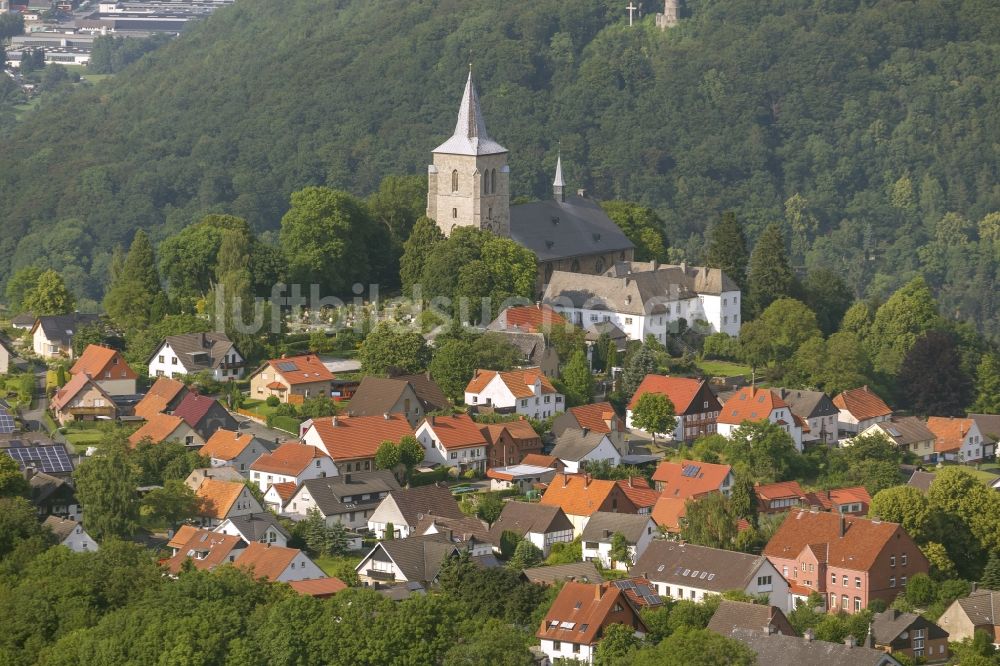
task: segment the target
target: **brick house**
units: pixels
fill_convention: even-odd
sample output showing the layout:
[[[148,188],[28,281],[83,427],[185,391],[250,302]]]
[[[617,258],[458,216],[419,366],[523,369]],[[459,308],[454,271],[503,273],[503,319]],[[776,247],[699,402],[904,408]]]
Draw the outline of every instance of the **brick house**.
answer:
[[[487,441],[487,468],[502,467],[518,464],[527,454],[542,454],[543,446],[541,438],[528,421],[523,419],[519,420],[482,426],[481,430]]]
[[[263,400],[274,395],[282,402],[301,402],[306,399],[320,395],[330,397],[335,377],[315,355],[308,354],[303,356],[286,357],[268,360],[251,376],[250,398]]]
[[[626,414],[626,426],[633,429],[633,411],[640,398],[647,393],[665,394],[674,406],[677,422],[675,430],[671,433],[657,433],[658,436],[671,436],[674,440],[689,442],[701,436],[713,434],[717,431],[717,422],[722,406],[706,381],[693,379],[650,374],[645,377],[634,394],[628,406]]]

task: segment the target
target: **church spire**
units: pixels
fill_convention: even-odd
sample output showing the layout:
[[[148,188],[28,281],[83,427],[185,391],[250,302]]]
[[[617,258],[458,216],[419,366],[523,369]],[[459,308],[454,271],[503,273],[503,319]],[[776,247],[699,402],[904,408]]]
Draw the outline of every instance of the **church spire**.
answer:
[[[560,202],[565,202],[564,187],[565,185],[562,172],[561,159],[561,153],[557,158],[557,162],[554,181],[553,184],[553,191],[555,199]]]
[[[503,153],[508,152],[505,148],[489,137],[482,114],[478,96],[475,89],[470,64],[470,69],[465,89],[462,97],[455,129],[452,137],[436,149],[434,153],[446,153],[464,155],[485,155]]]

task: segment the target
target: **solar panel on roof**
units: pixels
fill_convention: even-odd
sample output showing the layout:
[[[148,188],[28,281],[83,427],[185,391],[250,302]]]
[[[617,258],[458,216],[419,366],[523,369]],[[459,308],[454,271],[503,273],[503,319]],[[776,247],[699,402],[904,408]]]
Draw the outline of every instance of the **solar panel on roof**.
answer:
[[[10,434],[14,432],[15,428],[15,423],[10,411],[0,404],[0,434]]]
[[[64,446],[60,445],[51,446],[13,447],[2,449],[23,467],[28,466],[35,466],[45,473],[69,473],[73,471],[73,465]]]
[[[297,369],[296,363],[289,362],[284,362],[278,363],[278,369],[284,372],[293,371]]]

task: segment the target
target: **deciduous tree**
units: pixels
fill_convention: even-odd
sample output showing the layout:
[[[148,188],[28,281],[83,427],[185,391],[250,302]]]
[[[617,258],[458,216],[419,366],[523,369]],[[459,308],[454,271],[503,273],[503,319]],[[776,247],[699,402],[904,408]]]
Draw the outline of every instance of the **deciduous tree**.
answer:
[[[965,372],[953,335],[943,331],[927,331],[917,338],[904,357],[896,379],[903,402],[902,406],[924,415],[949,416],[964,416],[966,408],[972,400],[972,381]]]
[[[575,406],[589,404],[593,399],[595,388],[595,382],[594,377],[588,365],[585,354],[578,350],[573,355],[563,369],[561,377],[567,400],[569,406]]]
[[[633,408],[632,421],[635,427],[651,434],[655,443],[657,434],[671,435],[677,426],[677,419],[674,405],[667,395],[659,393],[647,392],[640,397]]]
[[[366,374],[387,374],[390,369],[396,368],[408,373],[417,373],[426,367],[430,355],[424,339],[417,331],[400,327],[388,322],[381,322],[375,327],[362,344],[358,354],[363,370]]]
[[[76,304],[76,299],[66,286],[60,274],[50,269],[43,272],[38,278],[35,286],[26,292],[21,305],[23,310],[32,312],[35,316],[66,314],[73,312]]]
[[[102,441],[99,453],[82,462],[73,474],[76,484],[76,496],[85,509],[83,523],[92,537],[101,540],[111,537],[126,537],[133,534],[138,525],[139,501],[136,492],[137,485],[132,465],[128,458],[127,443],[123,435],[113,433]]]

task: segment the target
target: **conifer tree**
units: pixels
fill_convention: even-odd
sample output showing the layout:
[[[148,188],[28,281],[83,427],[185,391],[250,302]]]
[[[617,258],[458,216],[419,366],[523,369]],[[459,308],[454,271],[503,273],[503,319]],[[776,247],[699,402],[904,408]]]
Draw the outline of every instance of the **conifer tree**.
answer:
[[[709,230],[708,246],[706,254],[706,265],[715,268],[719,268],[738,285],[745,292],[747,288],[747,271],[748,255],[746,239],[741,224],[732,211],[723,214],[721,220]]]
[[[794,282],[794,276],[789,262],[783,233],[777,223],[771,223],[764,231],[754,247],[750,257],[748,283],[750,304],[754,316],[758,316],[773,302],[778,299],[791,296]]]
[[[978,413],[1000,414],[1000,355],[993,353],[988,353],[983,355],[976,371],[976,381],[975,386],[977,399],[971,411]]]
[[[658,369],[657,354],[650,342],[646,341],[627,363],[622,375],[621,392],[626,399],[630,399],[637,389],[647,374],[655,373]]]
[[[985,568],[980,582],[982,587],[991,590],[1000,590],[1000,556],[994,551],[990,556]]]
[[[400,278],[404,293],[411,297],[413,286],[421,280],[426,260],[434,246],[435,246],[445,238],[434,221],[426,217],[421,217],[415,224],[408,238],[403,244],[403,254],[400,260]]]
[[[123,261],[113,263],[111,269],[113,280],[104,300],[105,309],[112,320],[124,329],[127,335],[145,328],[151,323],[159,321],[167,313],[168,303],[159,278],[153,248],[148,236],[140,229],[136,233],[127,255]]]

